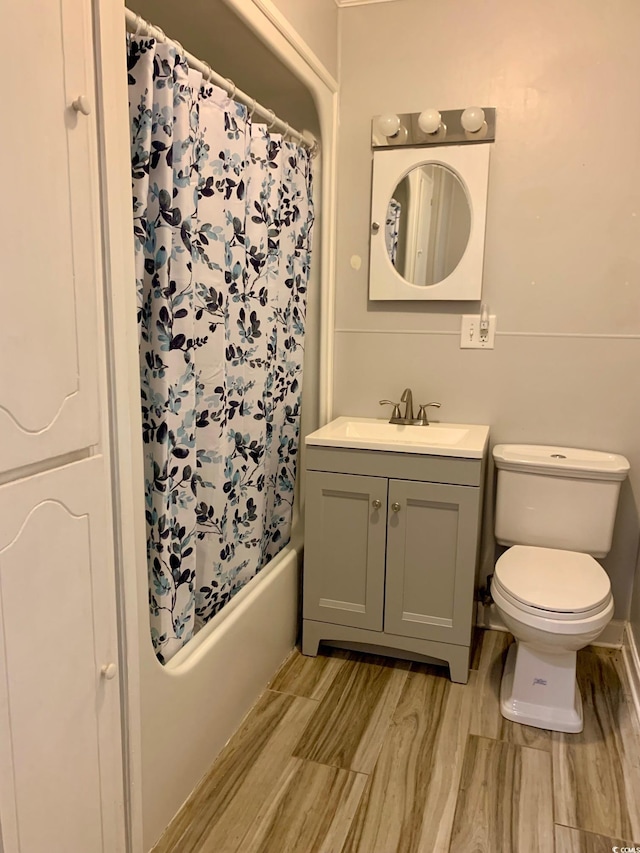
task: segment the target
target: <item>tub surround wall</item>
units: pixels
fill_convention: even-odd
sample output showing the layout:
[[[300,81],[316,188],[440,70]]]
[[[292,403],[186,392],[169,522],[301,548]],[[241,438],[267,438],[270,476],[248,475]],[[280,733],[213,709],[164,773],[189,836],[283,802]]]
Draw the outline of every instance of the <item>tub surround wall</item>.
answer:
[[[335,354],[334,415],[383,416],[378,399],[395,399],[407,384],[422,398],[440,400],[442,421],[491,423],[491,442],[553,443],[614,451],[626,455],[632,465],[630,478],[623,485],[612,551],[603,562],[611,577],[618,619],[628,619],[638,542],[640,489],[640,396],[637,392],[640,333],[640,115],[629,106],[640,97],[640,54],[637,49],[640,8],[630,0],[619,0],[605,7],[596,0],[568,0],[560,6],[549,0],[530,6],[499,0],[471,0],[465,6],[463,27],[455,5],[403,1],[341,8],[341,74]],[[477,312],[480,304],[368,303],[369,206],[371,186],[370,120],[379,113],[458,108],[479,103],[497,107],[497,137],[491,153],[483,297],[498,320],[494,351],[459,350],[460,314]],[[606,103],[607,116],[625,115],[624,130],[609,135],[596,132],[591,106]],[[480,583],[493,566],[490,474]],[[354,254],[363,260],[359,271],[351,267]],[[640,635],[640,602],[634,612]]]
[[[334,0],[314,0],[310,2],[300,2],[300,0],[272,0],[273,5],[286,17],[293,27],[334,77],[338,78],[338,8]],[[259,7],[264,6],[264,0],[254,0]]]

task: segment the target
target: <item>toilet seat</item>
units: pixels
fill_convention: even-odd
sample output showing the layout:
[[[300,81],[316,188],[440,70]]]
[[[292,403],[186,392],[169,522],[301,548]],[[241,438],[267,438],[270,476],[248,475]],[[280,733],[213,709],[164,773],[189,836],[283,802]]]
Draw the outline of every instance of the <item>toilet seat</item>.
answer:
[[[598,615],[609,608],[611,601],[611,586],[606,571],[590,556],[579,552],[530,546],[513,546],[500,557],[496,564],[493,582],[499,594],[520,612],[561,621],[585,620]]]

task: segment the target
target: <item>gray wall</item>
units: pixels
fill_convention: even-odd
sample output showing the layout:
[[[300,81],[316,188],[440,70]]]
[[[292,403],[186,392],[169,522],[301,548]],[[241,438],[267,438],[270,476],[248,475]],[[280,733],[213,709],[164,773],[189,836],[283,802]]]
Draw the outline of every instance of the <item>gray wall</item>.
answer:
[[[398,399],[403,387],[411,385],[416,401],[440,400],[442,421],[490,423],[493,442],[556,443],[622,452],[632,461],[632,475],[623,488],[613,550],[605,562],[613,583],[617,618],[628,618],[638,541],[640,492],[640,114],[640,5],[633,0],[539,0],[534,4],[505,0],[468,0],[464,4],[414,0],[342,8],[339,64],[341,85],[336,324],[335,413],[380,417],[379,398]],[[459,350],[460,314],[478,312],[478,303],[371,303],[367,300],[369,203],[371,171],[370,118],[377,113],[459,108],[476,103],[497,107],[497,140],[492,150],[483,297],[499,320],[494,351]],[[494,544],[485,536],[484,573],[491,565]],[[354,254],[364,259],[358,272],[349,262]],[[635,611],[640,627],[640,599]]]

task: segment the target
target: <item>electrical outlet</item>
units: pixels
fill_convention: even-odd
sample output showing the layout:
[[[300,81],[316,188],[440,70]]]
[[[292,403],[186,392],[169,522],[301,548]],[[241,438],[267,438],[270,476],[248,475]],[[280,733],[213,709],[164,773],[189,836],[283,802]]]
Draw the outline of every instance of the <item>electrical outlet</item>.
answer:
[[[489,327],[485,334],[481,336],[480,325],[480,315],[463,315],[462,320],[461,329],[460,348],[469,348],[490,349],[494,349],[494,342],[496,323],[496,315],[489,315]]]

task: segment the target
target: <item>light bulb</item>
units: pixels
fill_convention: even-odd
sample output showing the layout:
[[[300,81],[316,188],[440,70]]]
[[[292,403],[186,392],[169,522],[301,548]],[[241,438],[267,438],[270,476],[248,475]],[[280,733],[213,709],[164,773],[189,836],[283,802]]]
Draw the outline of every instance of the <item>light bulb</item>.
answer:
[[[393,139],[394,144],[398,144],[407,142],[408,136],[408,132],[407,128],[402,124],[396,134],[394,134]]]
[[[465,131],[472,133],[476,133],[483,127],[485,120],[485,114],[483,108],[473,106],[475,107],[469,107],[464,110],[461,117],[461,124]]]
[[[420,129],[425,133],[432,134],[437,132],[440,126],[441,120],[441,115],[439,111],[433,108],[431,108],[421,112],[418,118],[418,124]]]
[[[382,114],[376,118],[376,126],[380,133],[387,138],[394,137],[400,128],[400,118],[395,114]]]

